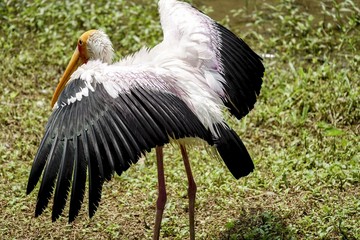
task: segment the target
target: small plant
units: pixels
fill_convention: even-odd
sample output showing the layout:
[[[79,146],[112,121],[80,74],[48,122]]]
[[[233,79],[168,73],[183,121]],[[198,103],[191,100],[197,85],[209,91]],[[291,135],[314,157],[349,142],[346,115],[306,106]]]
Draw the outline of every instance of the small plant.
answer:
[[[261,2],[254,11],[234,9],[222,22],[233,30],[263,57],[266,70],[263,86],[254,111],[240,121],[231,120],[231,125],[241,136],[255,162],[256,169],[250,176],[236,182],[220,162],[211,158],[203,147],[195,147],[190,152],[191,162],[198,188],[196,207],[196,234],[199,239],[360,239],[359,221],[360,217],[359,123],[360,119],[360,18],[359,1],[349,0],[312,1],[310,5],[318,10],[310,11],[296,0],[282,0],[272,5]],[[77,239],[149,239],[152,235],[156,194],[156,166],[153,153],[148,154],[143,164],[136,165],[104,186],[102,202],[94,218],[89,220],[84,207],[75,223],[67,224],[65,216],[53,224],[48,212],[39,218],[33,217],[36,195],[25,196],[28,173],[50,112],[51,95],[74,49],[79,34],[91,28],[101,28],[111,36],[118,59],[145,46],[153,46],[162,40],[156,1],[148,0],[134,1],[65,1],[51,2],[40,0],[28,1],[0,1],[0,51],[1,55],[0,74],[0,216],[6,220],[0,221],[0,232],[3,239],[50,239],[54,238]],[[188,236],[187,207],[185,174],[178,149],[170,147],[164,149],[167,189],[169,194],[164,226],[164,239],[182,239]],[[215,8],[196,6],[211,14],[218,12]],[[245,20],[233,25],[233,18]]]

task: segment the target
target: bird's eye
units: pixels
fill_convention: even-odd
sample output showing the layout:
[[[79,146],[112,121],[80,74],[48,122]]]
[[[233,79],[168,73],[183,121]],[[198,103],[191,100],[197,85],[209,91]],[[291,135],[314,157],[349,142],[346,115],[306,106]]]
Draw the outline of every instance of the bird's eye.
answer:
[[[81,46],[83,43],[84,42],[80,39],[79,38],[78,44]]]

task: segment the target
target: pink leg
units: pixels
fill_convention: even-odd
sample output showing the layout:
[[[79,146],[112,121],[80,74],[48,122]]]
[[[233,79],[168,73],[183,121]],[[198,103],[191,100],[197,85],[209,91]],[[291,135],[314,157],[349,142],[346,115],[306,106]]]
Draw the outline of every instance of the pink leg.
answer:
[[[166,197],[165,179],[164,175],[163,158],[163,148],[161,147],[156,147],[157,166],[158,178],[158,196],[156,208],[156,216],[154,230],[153,240],[158,240],[160,235],[160,232],[162,217],[166,201],[167,195]]]
[[[181,144],[180,145],[181,151],[185,167],[188,180],[188,189],[189,207],[189,211],[190,231],[190,239],[193,240],[195,239],[194,215],[195,213],[195,203],[196,191],[197,189],[195,181],[194,181],[188,157],[185,146]]]

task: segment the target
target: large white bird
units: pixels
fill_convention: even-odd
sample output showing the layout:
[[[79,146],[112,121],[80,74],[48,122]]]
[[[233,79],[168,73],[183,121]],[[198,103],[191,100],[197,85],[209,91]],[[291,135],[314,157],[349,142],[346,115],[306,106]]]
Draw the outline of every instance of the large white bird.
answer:
[[[36,216],[40,215],[46,207],[55,189],[52,213],[53,222],[57,219],[63,211],[69,192],[71,192],[69,222],[73,221],[78,214],[83,201],[87,176],[89,183],[89,216],[93,216],[100,202],[102,186],[105,180],[110,180],[115,172],[120,175],[129,168],[131,164],[136,163],[141,155],[155,148],[157,156],[159,192],[154,232],[154,240],[159,238],[161,221],[166,199],[162,146],[172,139],[199,138],[214,146],[230,171],[236,179],[249,174],[254,168],[253,162],[240,138],[225,122],[222,113],[225,107],[238,119],[246,115],[254,106],[261,87],[264,68],[260,57],[250,49],[248,45],[227,29],[186,3],[174,0],[159,0],[159,11],[164,35],[163,41],[151,49],[146,48],[116,63],[112,63],[113,55],[112,43],[104,32],[99,30],[91,30],[84,33],[78,40],[76,49],[67,68],[58,85],[52,100],[53,111],[46,126],[45,133],[32,166],[27,188],[28,195],[33,189],[43,174],[36,206]],[[194,222],[194,209],[196,185],[192,175],[184,141],[179,141],[189,184],[188,193],[189,199],[190,239],[195,239]]]

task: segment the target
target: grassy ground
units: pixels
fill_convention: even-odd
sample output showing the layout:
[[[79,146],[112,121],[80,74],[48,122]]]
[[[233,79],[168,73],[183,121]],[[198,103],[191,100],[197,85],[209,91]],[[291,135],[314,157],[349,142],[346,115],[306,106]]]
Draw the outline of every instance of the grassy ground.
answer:
[[[241,136],[255,161],[256,170],[249,176],[236,182],[221,162],[210,157],[202,147],[194,148],[190,155],[198,190],[196,206],[196,236],[200,239],[360,239],[360,158],[359,154],[360,110],[360,16],[359,1],[324,1],[316,14],[311,14],[294,0],[282,0],[274,6],[263,5],[253,13],[234,9],[229,15],[244,19],[244,25],[235,26],[224,16],[223,22],[244,39],[259,53],[273,54],[274,58],[264,58],[266,70],[262,92],[254,110],[241,121],[230,120],[231,124]],[[145,44],[151,46],[160,41],[161,33],[155,3],[143,0],[146,4],[134,4],[127,1],[85,1],[81,3],[68,1],[47,4],[37,0],[32,3],[5,0],[0,2],[0,46],[1,52],[0,81],[0,235],[5,239],[149,239],[152,234],[156,196],[156,168],[153,152],[148,155],[144,163],[135,165],[126,173],[105,184],[102,201],[94,218],[89,221],[85,202],[81,214],[73,224],[67,224],[66,214],[55,223],[51,222],[49,208],[40,218],[34,218],[36,194],[25,195],[28,174],[50,111],[49,103],[54,89],[73,51],[77,38],[83,31],[93,28],[101,28],[110,34],[119,58],[138,49]],[[167,239],[188,239],[187,203],[185,174],[178,148],[169,146],[166,150],[165,169],[169,196],[162,226],[162,238]]]

